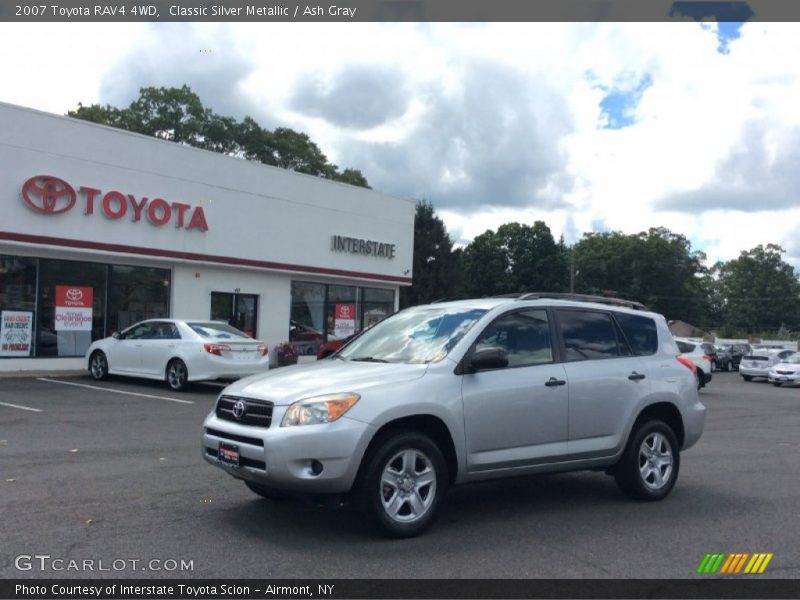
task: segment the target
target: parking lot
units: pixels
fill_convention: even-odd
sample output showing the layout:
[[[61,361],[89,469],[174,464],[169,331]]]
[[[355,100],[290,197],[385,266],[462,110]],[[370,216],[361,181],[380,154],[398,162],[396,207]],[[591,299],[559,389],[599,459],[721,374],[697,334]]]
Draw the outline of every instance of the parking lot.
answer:
[[[679,480],[672,494],[663,502],[646,504],[629,501],[619,492],[612,478],[600,473],[579,473],[485,483],[453,489],[435,526],[420,538],[397,541],[374,537],[355,512],[303,503],[264,501],[221,471],[206,464],[200,457],[200,427],[222,387],[198,384],[187,393],[175,393],[155,382],[115,379],[97,384],[87,377],[0,379],[0,510],[3,526],[0,560],[1,577],[64,577],[321,578],[563,578],[691,578],[706,553],[767,552],[775,555],[763,577],[799,578],[800,574],[800,389],[745,382],[734,372],[717,374],[701,395],[708,408],[706,431],[698,445],[683,454]],[[124,568],[102,571],[66,570],[70,560],[125,561]],[[49,555],[51,559],[19,571],[19,555]],[[181,560],[192,565],[181,571]]]

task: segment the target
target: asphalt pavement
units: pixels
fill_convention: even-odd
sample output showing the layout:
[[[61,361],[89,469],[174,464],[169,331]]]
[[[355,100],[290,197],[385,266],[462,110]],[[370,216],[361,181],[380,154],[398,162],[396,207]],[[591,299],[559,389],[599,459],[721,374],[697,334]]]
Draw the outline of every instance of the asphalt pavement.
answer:
[[[718,374],[700,395],[709,409],[705,433],[698,445],[683,454],[678,484],[666,501],[640,504],[621,495],[612,478],[600,473],[577,473],[481,483],[451,490],[436,525],[418,539],[389,540],[374,536],[354,510],[316,506],[312,503],[266,501],[200,458],[201,425],[222,387],[201,384],[179,394],[156,382],[114,379],[97,384],[87,377],[55,377],[0,380],[0,577],[366,578],[691,578],[706,553],[763,552],[775,554],[762,577],[797,578],[800,572],[800,388],[777,388],[765,383],[744,383],[736,372]]]

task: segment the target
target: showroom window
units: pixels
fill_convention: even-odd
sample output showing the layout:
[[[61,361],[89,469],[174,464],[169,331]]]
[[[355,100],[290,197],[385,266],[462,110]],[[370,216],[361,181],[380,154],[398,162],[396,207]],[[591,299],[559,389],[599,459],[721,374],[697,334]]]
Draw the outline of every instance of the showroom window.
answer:
[[[302,354],[315,354],[320,344],[332,339],[343,339],[382,320],[394,312],[395,294],[394,290],[293,281],[291,285],[291,311],[289,341],[298,347]]]
[[[0,358],[21,357],[75,357],[84,355],[91,342],[121,330],[140,320],[169,317],[170,271],[166,269],[8,256],[2,255],[0,259]]]
[[[32,355],[35,307],[36,301],[36,278],[37,266],[36,259],[0,255],[0,357],[27,357]]]
[[[57,357],[83,356],[92,341],[104,337],[105,317],[105,298],[107,275],[107,267],[103,264],[56,260],[40,259],[39,266],[37,340],[37,356]]]
[[[394,291],[390,290],[375,288],[363,288],[362,317],[362,328],[367,328],[382,320],[394,312]]]
[[[145,319],[162,318],[169,315],[170,280],[170,271],[166,269],[114,265],[110,267],[109,282],[107,335],[121,331],[134,324]]]

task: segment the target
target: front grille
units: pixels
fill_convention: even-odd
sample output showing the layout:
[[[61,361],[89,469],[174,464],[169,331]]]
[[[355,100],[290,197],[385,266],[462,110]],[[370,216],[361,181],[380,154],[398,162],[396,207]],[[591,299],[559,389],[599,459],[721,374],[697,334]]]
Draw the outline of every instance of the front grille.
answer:
[[[242,424],[267,428],[271,425],[273,409],[273,402],[232,396],[221,396],[217,404],[216,411],[216,416],[221,419]],[[244,414],[238,419],[233,409],[240,400],[244,405]]]
[[[780,370],[776,370],[777,375],[778,374],[785,375],[793,375],[796,373],[793,371],[788,371]]]
[[[206,434],[227,440],[233,441],[256,446],[263,447],[264,443],[262,439],[255,438],[224,432],[210,428],[206,428]]]

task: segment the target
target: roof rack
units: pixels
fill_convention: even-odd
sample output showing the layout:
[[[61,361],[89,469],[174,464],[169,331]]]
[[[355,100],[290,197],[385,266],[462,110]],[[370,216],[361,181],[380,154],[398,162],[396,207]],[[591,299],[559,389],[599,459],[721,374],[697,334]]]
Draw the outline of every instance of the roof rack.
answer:
[[[531,292],[504,297],[515,297],[516,301],[539,299],[556,299],[589,302],[593,302],[618,306],[632,309],[645,311],[649,310],[645,305],[639,302],[613,297],[580,294],[568,293],[542,292]]]

